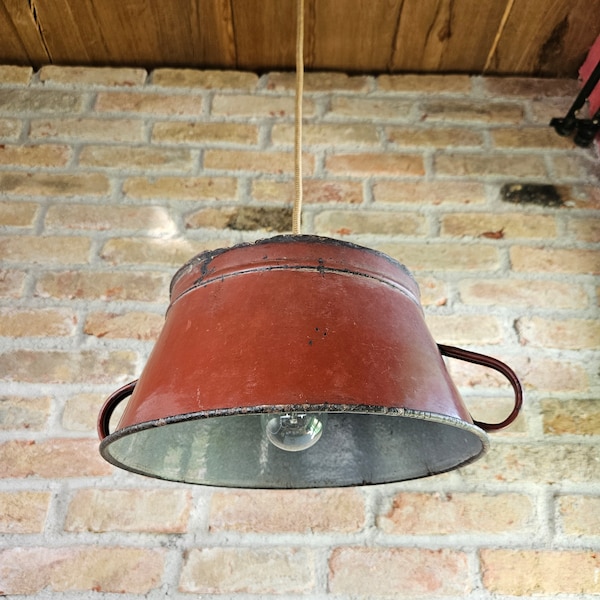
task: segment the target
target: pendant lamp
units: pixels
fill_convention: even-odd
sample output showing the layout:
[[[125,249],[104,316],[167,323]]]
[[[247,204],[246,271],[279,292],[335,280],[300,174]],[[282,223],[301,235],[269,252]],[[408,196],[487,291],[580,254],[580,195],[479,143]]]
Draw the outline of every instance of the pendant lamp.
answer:
[[[102,407],[98,421],[101,455],[109,462],[128,471],[166,480],[215,486],[250,488],[306,488],[350,486],[396,482],[438,474],[466,465],[483,455],[489,447],[487,432],[507,426],[516,418],[523,400],[518,378],[508,366],[493,358],[465,350],[436,344],[425,326],[418,285],[405,265],[380,252],[339,240],[300,234],[301,180],[301,118],[303,6],[298,0],[295,172],[296,186],[292,234],[207,252],[194,257],[173,276],[165,324],[140,378],[115,391]],[[474,423],[446,369],[443,356],[483,365],[504,374],[514,390],[514,408],[501,423]],[[110,421],[116,407],[128,400],[117,428],[110,432]]]

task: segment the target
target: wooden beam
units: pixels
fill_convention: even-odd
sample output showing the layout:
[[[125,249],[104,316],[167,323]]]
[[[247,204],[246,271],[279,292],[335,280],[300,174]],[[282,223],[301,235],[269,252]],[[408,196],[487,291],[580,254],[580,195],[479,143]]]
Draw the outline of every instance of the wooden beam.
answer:
[[[34,4],[30,5],[26,2],[20,2],[16,0],[0,0],[0,56],[3,63],[8,64],[30,65],[36,67],[52,61],[44,42],[44,37],[40,26],[38,22]]]

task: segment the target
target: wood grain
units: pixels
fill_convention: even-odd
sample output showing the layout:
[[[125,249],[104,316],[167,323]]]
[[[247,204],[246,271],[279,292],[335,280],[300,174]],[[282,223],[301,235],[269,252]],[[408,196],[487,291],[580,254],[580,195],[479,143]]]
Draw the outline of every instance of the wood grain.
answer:
[[[376,73],[395,72],[478,73],[573,77],[594,40],[600,33],[600,0],[305,0],[305,63],[307,69]],[[50,64],[143,66],[148,68],[171,66],[206,68],[235,68],[258,71],[294,69],[295,23],[295,0],[174,0],[150,2],[146,0],[0,0],[0,63],[40,65]]]

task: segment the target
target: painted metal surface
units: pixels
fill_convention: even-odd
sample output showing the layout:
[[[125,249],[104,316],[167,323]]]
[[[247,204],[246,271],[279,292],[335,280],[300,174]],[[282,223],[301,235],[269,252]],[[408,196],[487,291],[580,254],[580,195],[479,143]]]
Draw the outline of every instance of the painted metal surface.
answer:
[[[515,408],[509,419],[498,425],[474,424],[445,367],[442,354],[425,325],[416,282],[404,266],[382,253],[336,240],[311,236],[280,236],[252,244],[203,253],[182,267],[172,280],[170,304],[163,329],[139,380],[112,394],[99,416],[102,455],[113,463],[138,472],[151,470],[148,456],[134,464],[126,464],[128,454],[142,451],[125,448],[124,437],[133,437],[146,430],[193,421],[215,420],[267,413],[310,412],[338,415],[328,428],[334,430],[350,415],[355,438],[361,426],[355,415],[399,416],[442,424],[470,432],[469,450],[448,469],[468,462],[487,448],[485,434],[478,426],[493,429],[515,418],[520,406],[520,388],[515,375],[511,381],[516,393]],[[509,376],[510,369],[497,360],[444,346],[447,355],[493,367]],[[115,433],[109,434],[108,423],[116,404],[131,396]],[[354,485],[350,471],[344,477],[315,481],[314,485]],[[203,483],[201,476],[171,476],[171,467],[153,476]],[[276,476],[270,473],[258,486],[279,487]],[[378,470],[386,473],[383,477],[395,477],[394,468],[387,465]],[[408,469],[410,477],[431,474],[430,464],[417,474]],[[118,439],[123,448],[114,455],[109,446]],[[232,482],[217,480],[217,485],[240,485],[239,476]],[[310,473],[305,473],[302,487],[311,486]],[[327,431],[315,447],[326,447]],[[372,420],[374,430],[382,431],[383,424]],[[290,478],[283,487],[294,486]]]

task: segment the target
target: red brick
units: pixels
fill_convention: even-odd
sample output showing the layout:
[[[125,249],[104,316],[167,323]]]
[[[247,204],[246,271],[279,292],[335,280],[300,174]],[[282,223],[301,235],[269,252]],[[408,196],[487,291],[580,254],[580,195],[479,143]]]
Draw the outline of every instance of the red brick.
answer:
[[[396,598],[410,596],[461,596],[471,591],[466,554],[451,550],[436,550],[401,548],[350,547],[334,549],[330,559],[329,593],[348,595],[354,598],[365,597],[392,597]]]
[[[133,490],[83,489],[76,492],[69,505],[65,525],[65,531],[74,532],[90,531],[96,533],[116,531],[127,532],[166,533],[185,533],[191,505],[191,493],[184,490]]]
[[[154,178],[134,177],[124,180],[123,191],[126,196],[134,198],[163,198],[177,200],[235,200],[237,196],[237,189],[238,183],[236,179],[231,177],[180,177],[165,176]]]
[[[449,204],[479,204],[485,202],[486,194],[484,185],[479,183],[465,182],[408,182],[383,180],[375,182],[373,186],[373,194],[375,202],[403,203],[423,205],[428,204],[435,206]]]
[[[111,474],[112,467],[101,458],[98,452],[98,443],[96,439],[51,439],[45,441],[23,440],[8,441],[0,444],[0,478],[15,478],[38,477],[49,479],[79,477],[97,477]]]
[[[48,230],[62,228],[80,230],[112,231],[121,229],[126,230],[142,231],[146,234],[174,234],[177,229],[166,208],[155,206],[93,205],[83,204],[57,204],[49,207],[46,216],[45,223]]]
[[[164,317],[162,314],[150,313],[146,313],[138,311],[130,311],[120,314],[101,312],[90,312],[84,326],[84,334],[91,335],[99,338],[120,339],[156,340],[164,323]]]
[[[0,336],[15,337],[24,337],[33,336],[37,337],[68,336],[73,334],[78,317],[70,309],[46,308],[32,309],[0,308]]]
[[[136,356],[134,352],[124,351],[84,350],[80,352],[74,352],[54,350],[28,350],[24,349],[0,354],[0,381],[15,381],[37,383],[92,383],[103,384],[110,380],[121,381],[132,376],[135,370],[136,362]]]
[[[0,205],[0,226],[15,227],[30,227],[34,226],[36,218],[40,205],[35,203],[27,202],[17,202],[3,201]]]
[[[459,287],[461,301],[466,304],[493,306],[536,307],[558,309],[574,309],[587,307],[589,303],[587,293],[583,287],[575,284],[550,281],[507,279],[479,279],[461,280]]]
[[[577,399],[562,400],[546,399],[541,401],[541,411],[543,422],[543,429],[545,434],[556,435],[600,435],[600,404],[597,400]]]
[[[24,236],[0,237],[0,254],[5,262],[20,262],[44,264],[58,264],[73,263],[78,264],[87,263],[91,246],[90,239],[82,237],[64,237],[58,236],[38,237]]]
[[[413,244],[401,243],[384,243],[375,245],[377,249],[404,263],[411,271],[430,270],[482,270],[495,271],[499,266],[499,255],[497,249],[489,245],[465,245],[450,243]]]
[[[593,551],[566,550],[562,551],[510,550],[483,550],[481,554],[483,581],[485,588],[492,593],[514,596],[573,594],[579,595],[600,593],[600,581],[597,576],[600,569],[600,555]]]
[[[36,296],[44,298],[89,299],[112,300],[131,300],[147,302],[168,301],[168,288],[171,275],[167,273],[151,272],[79,271],[46,272],[38,278],[35,292]]]
[[[421,493],[401,492],[394,497],[390,510],[377,518],[377,525],[384,533],[406,535],[438,535],[467,534],[471,532],[494,534],[531,530],[535,523],[533,519],[534,511],[531,500],[526,496],[518,494],[509,494],[459,493],[455,492],[439,493]]]
[[[361,530],[365,523],[365,508],[363,496],[355,489],[281,491],[239,491],[215,492],[210,502],[209,531],[237,531],[247,533],[305,533],[342,532],[347,533]]]
[[[183,592],[199,594],[301,594],[313,591],[315,584],[315,570],[313,553],[310,549],[280,548],[215,548],[193,549],[187,553],[181,575],[179,589]]]
[[[46,519],[51,499],[51,493],[44,491],[9,491],[0,493],[0,533],[7,534],[30,534],[43,532]]]
[[[600,321],[589,319],[566,319],[560,320],[537,317],[524,317],[515,322],[521,344],[544,348],[556,348],[576,350],[587,349],[598,349],[600,345]]]
[[[38,430],[43,429],[47,422],[50,413],[51,405],[50,397],[44,396],[37,396],[30,398],[18,396],[6,396],[2,395],[0,398],[0,430]]]
[[[510,256],[513,269],[517,271],[551,273],[600,274],[600,255],[596,250],[551,248],[540,248],[524,246],[513,246],[510,250]]]
[[[600,498],[589,496],[564,496],[557,499],[559,508],[560,528],[562,532],[568,535],[579,536],[600,536]]]
[[[425,169],[422,156],[414,154],[374,153],[360,153],[358,154],[338,154],[327,156],[325,162],[325,169],[329,172],[336,174],[347,175],[351,173],[355,175],[404,175],[421,176],[425,174]]]
[[[44,547],[11,548],[0,551],[0,588],[5,595],[44,594],[51,592],[97,592],[129,594],[146,594],[161,585],[164,566],[164,551],[160,550],[130,547],[69,546],[52,548]]]

